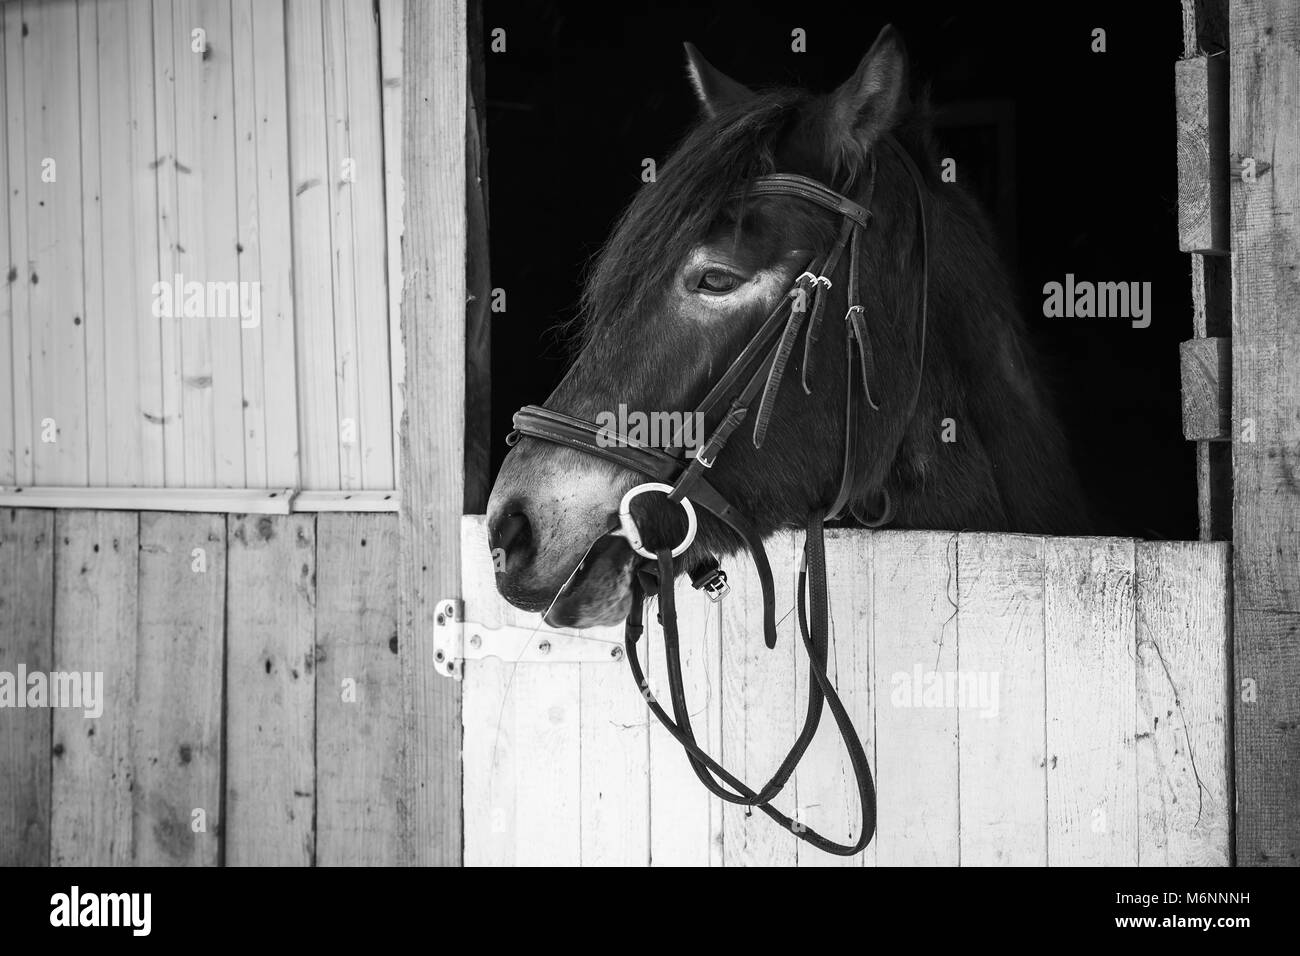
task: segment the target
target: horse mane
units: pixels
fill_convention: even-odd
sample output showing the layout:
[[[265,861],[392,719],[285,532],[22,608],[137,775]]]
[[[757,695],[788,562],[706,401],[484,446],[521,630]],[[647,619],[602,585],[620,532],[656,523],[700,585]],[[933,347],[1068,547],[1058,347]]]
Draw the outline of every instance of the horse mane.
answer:
[[[807,94],[795,89],[772,90],[695,126],[684,136],[652,183],[643,186],[623,212],[594,261],[585,282],[579,309],[572,322],[579,349],[585,346],[607,316],[638,313],[652,291],[660,288],[679,263],[682,251],[701,239],[722,213],[729,194],[744,180],[775,170],[774,147],[795,117]]]

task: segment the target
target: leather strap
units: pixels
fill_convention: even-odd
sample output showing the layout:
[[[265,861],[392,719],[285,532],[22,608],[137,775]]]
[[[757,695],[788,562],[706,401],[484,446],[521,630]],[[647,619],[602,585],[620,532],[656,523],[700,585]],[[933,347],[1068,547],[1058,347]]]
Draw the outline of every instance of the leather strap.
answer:
[[[746,785],[700,747],[693,733],[683,687],[670,551],[659,551],[660,582],[667,578],[669,586],[659,588],[660,612],[663,623],[667,669],[674,716],[670,717],[654,697],[639,661],[637,646],[644,630],[643,617],[644,590],[634,578],[633,605],[625,626],[625,652],[635,680],[652,713],[685,750],[694,773],[708,789],[725,802],[756,807],[794,835],[828,853],[849,856],[864,850],[874,835],[876,822],[875,790],[866,754],[848,713],[827,674],[828,648],[828,600],[822,514],[816,511],[810,516],[805,545],[805,569],[800,571],[798,609],[800,634],[809,657],[809,704],[802,731],[775,774],[759,792]],[[859,796],[861,825],[857,839],[851,843],[837,843],[773,807],[770,803],[793,773],[815,735],[824,704],[829,706],[853,768]],[[805,600],[805,587],[811,599],[813,618],[810,628]]]

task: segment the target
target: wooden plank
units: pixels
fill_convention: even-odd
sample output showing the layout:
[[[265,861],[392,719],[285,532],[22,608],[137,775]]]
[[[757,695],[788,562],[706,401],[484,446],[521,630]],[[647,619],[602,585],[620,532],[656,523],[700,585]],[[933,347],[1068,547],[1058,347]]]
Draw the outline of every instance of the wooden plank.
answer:
[[[360,420],[358,431],[362,487],[369,489],[391,488],[394,484],[389,332],[387,312],[380,306],[387,301],[384,156],[379,29],[373,3],[346,2],[343,7],[347,85],[348,158],[354,161],[354,179],[338,194],[351,200],[353,300],[356,330],[356,364]]]
[[[175,0],[172,43],[175,68],[178,271],[189,281],[223,284],[239,281],[238,240],[231,17],[229,0]],[[244,487],[245,475],[241,332],[239,315],[226,314],[184,319],[181,323],[185,465],[187,486]],[[193,51],[191,30],[200,25],[207,32],[204,52]]]
[[[1294,450],[1300,443],[1300,324],[1294,320],[1300,300],[1300,230],[1293,219],[1300,204],[1300,62],[1293,54],[1300,31],[1300,7],[1289,0],[1255,0],[1231,5],[1231,152],[1234,162],[1246,157],[1257,160],[1256,182],[1232,182],[1233,330],[1234,633],[1236,821],[1236,863],[1300,865],[1300,698],[1294,691],[1300,682],[1300,499],[1294,478]]]
[[[646,866],[650,860],[649,714],[624,660],[576,664],[579,680],[579,713],[578,724],[580,776],[578,809],[581,865],[586,866]],[[594,629],[614,640],[621,640],[622,628]]]
[[[159,170],[156,131],[154,23],[150,4],[126,3],[128,117],[130,129],[130,172],[122,181],[130,184],[132,245],[130,303],[117,306],[130,315],[135,331],[135,378],[136,406],[130,413],[139,420],[138,460],[132,460],[133,445],[120,453],[110,449],[110,482],[125,484],[127,475],[134,474],[134,482],[145,487],[163,487],[167,482],[165,436],[167,427],[163,384],[162,319],[153,315],[153,283],[167,272],[160,272]],[[110,424],[111,435],[118,425]],[[127,319],[118,317],[119,325]]]
[[[35,482],[59,485],[85,485],[88,479],[86,365],[83,284],[68,279],[82,274],[83,260],[79,79],[70,54],[77,49],[77,9],[74,0],[55,0],[23,7],[24,82],[28,158],[25,169],[29,199],[27,210],[32,373],[31,377]],[[47,160],[54,160],[55,181],[42,181]]]
[[[1230,540],[1232,536],[1232,471],[1231,446],[1227,444],[1212,444],[1203,441],[1197,443],[1198,522],[1200,540]],[[1228,337],[1231,333],[1231,261],[1229,257],[1193,255],[1191,259],[1192,273],[1193,327],[1196,337]],[[1219,376],[1220,381],[1230,381],[1230,368],[1228,374]],[[1231,411],[1230,393],[1223,403]]]
[[[1231,440],[1231,339],[1216,337],[1191,339],[1180,344],[1183,426],[1184,436],[1191,441]]]
[[[391,414],[392,418],[394,475],[400,475],[400,427],[403,405],[403,385],[405,369],[404,346],[401,331],[401,307],[403,292],[402,269],[402,213],[404,204],[402,170],[402,117],[403,0],[379,0],[383,130],[387,289],[388,299],[388,334],[390,354]],[[466,509],[475,513],[484,509]]]
[[[32,488],[0,488],[0,506],[9,507],[70,508],[143,511],[152,510],[288,514],[291,508],[292,489],[280,489],[271,491],[254,489],[190,489],[80,488],[36,487]]]
[[[291,209],[293,297],[295,312],[298,386],[301,487],[308,489],[340,489],[338,396],[335,388],[334,311],[331,248],[330,194],[333,180],[327,149],[324,79],[325,71],[321,5],[313,0],[287,0],[286,15],[290,181],[294,192]]]
[[[1232,443],[1202,441],[1197,443],[1197,467],[1199,539],[1203,541],[1232,540]]]
[[[257,257],[260,288],[265,432],[267,439],[267,485],[300,487],[298,416],[298,379],[295,350],[295,311],[293,293],[292,179],[290,165],[285,13],[284,4],[255,3],[251,11],[257,147],[257,223],[255,253],[246,247],[245,258]]]
[[[317,518],[316,699],[316,862],[321,865],[394,865],[399,858],[397,805],[402,737],[397,615],[398,605],[397,581],[390,570],[398,558],[397,518],[391,515],[332,515]]]
[[[227,735],[225,860],[230,865],[310,865],[314,860],[314,690],[315,520],[313,516],[233,516],[229,519],[227,587]]]
[[[958,541],[958,630],[961,670],[999,676],[998,719],[990,720],[959,710],[960,786],[960,858],[962,865],[1044,865],[1047,860],[1047,780],[1046,759],[1043,558],[1043,539],[1037,537],[962,533]]]
[[[1000,683],[993,683],[992,675],[966,669],[959,641],[957,610],[959,537],[949,532],[887,531],[873,534],[873,601],[871,605],[876,703],[874,769],[881,788],[876,854],[879,865],[957,865],[959,858],[959,719],[989,723],[1000,719]],[[956,697],[927,695],[927,688],[946,687],[950,674],[956,682]],[[860,531],[847,534],[864,538]]]
[[[138,516],[130,512],[60,511],[55,518],[55,595],[53,672],[78,676],[81,687],[80,706],[60,706],[53,710],[53,747],[51,835],[52,865],[95,866],[127,865],[132,861],[134,765],[131,744],[133,714],[136,692],[137,571],[139,554]]]
[[[105,326],[105,277],[103,213],[103,160],[106,144],[101,142],[101,121],[104,117],[104,105],[101,101],[99,15],[99,6],[91,0],[75,0],[77,16],[76,36],[79,84],[79,139],[81,175],[81,229],[83,241],[79,274],[82,285],[86,403],[86,484],[107,485],[108,457],[108,335]]]
[[[1045,538],[1044,543],[1044,624],[1046,655],[1048,826],[1048,865],[1136,865],[1138,839],[1136,773],[1134,542],[1130,539],[1098,538]]]
[[[510,663],[492,659],[466,663],[464,674],[464,832],[466,865],[578,865],[582,860],[580,689],[579,665],[571,663]],[[482,516],[473,516],[462,523],[464,619],[487,627],[540,625],[540,616],[517,611],[497,596]]]
[[[397,512],[400,508],[400,493],[394,490],[365,491],[301,492],[295,494],[292,501],[292,511]]]
[[[721,866],[723,861],[723,803],[708,792],[695,776],[680,746],[642,703],[640,721],[649,727],[650,836],[650,863],[655,866]],[[679,587],[677,593],[679,632],[681,638],[683,680],[696,737],[712,756],[722,759],[722,619],[731,596],[714,605],[702,593]],[[652,693],[671,714],[662,629],[653,611],[646,618],[641,658]],[[727,568],[746,559],[739,558],[727,563]]]
[[[102,400],[89,403],[95,417],[90,439],[105,442],[103,477],[91,477],[91,486],[161,486],[164,482],[159,318],[152,316],[152,290],[157,275],[156,174],[154,170],[154,120],[151,17],[149,8],[119,0],[98,3],[99,71],[93,78],[99,103],[101,147],[95,177],[111,188],[94,187],[102,209],[102,225],[86,258],[102,257],[102,274],[115,280],[102,282],[102,318],[96,323],[87,301],[87,349],[92,366],[104,379]]]
[[[777,647],[769,650],[763,641],[762,600],[758,574],[749,562],[736,562],[727,570],[732,588],[722,613],[722,749],[720,762],[754,789],[761,788],[776,770],[797,735],[804,712],[797,708],[795,684],[795,651],[800,640],[793,610],[796,594],[797,562],[793,535],[783,533],[766,542],[776,591]],[[728,866],[796,864],[796,839],[759,812],[727,803],[723,808],[724,864]],[[801,805],[797,788],[788,787],[773,803],[792,817]]]
[[[1231,857],[1231,811],[1229,731],[1230,563],[1227,545],[1178,542],[1138,542],[1136,547],[1137,615],[1137,755],[1139,818],[1138,864],[1146,866],[1229,865]]]
[[[849,713],[875,774],[878,764],[876,729],[878,689],[873,686],[876,651],[873,628],[873,609],[877,606],[872,584],[876,538],[869,533],[831,529],[826,536],[830,634],[829,673]],[[797,770],[794,780],[799,803],[799,820],[830,839],[848,844],[858,838],[861,815],[853,771],[829,709],[825,710],[817,735]],[[878,859],[878,843],[874,840],[864,853],[851,857],[828,854],[802,841],[795,844],[798,866],[874,866]],[[808,657],[800,642],[795,651],[796,714],[801,721],[807,702]],[[795,535],[796,557],[802,555],[804,536]]]
[[[460,693],[453,683],[440,680],[428,664],[427,641],[437,601],[460,590],[459,524],[464,484],[465,296],[464,153],[466,64],[465,1],[405,5],[403,164],[407,200],[403,244],[405,283],[402,310],[403,335],[406,346],[406,400],[401,457],[402,620],[400,641],[404,679],[404,723],[408,730],[402,800],[405,815],[403,845],[411,850],[411,862],[453,864],[460,861]]]
[[[0,367],[7,372],[5,385],[0,388],[0,485],[17,481],[16,460],[17,434],[15,430],[15,406],[13,384],[14,342],[13,281],[7,273],[17,267],[11,254],[10,227],[10,193],[7,155],[0,155],[0,266],[6,274],[0,289]],[[0,107],[8,107],[6,44],[0,35]],[[4,28],[3,14],[0,14],[0,29]]]
[[[260,304],[261,252],[259,205],[259,160],[257,136],[261,125],[256,103],[257,69],[253,23],[253,4],[248,0],[230,0],[231,51],[234,95],[233,102],[234,149],[236,169],[237,260],[239,281],[259,288]],[[259,319],[257,327],[243,329],[240,337],[243,416],[244,483],[250,487],[265,487],[268,481],[268,457],[270,452],[266,427],[267,410],[264,329]],[[262,74],[262,83],[274,83],[273,79]]]
[[[6,279],[13,319],[11,328],[12,352],[8,359],[12,375],[14,438],[14,471],[16,481],[34,482],[34,445],[40,432],[33,409],[32,366],[33,343],[30,316],[30,291],[31,261],[27,222],[27,212],[29,184],[25,84],[25,42],[21,4],[8,3],[0,6],[0,14],[4,19],[6,127],[8,180],[7,194],[9,198],[7,223],[9,252]]]
[[[50,672],[53,658],[54,560],[54,513],[49,511],[0,510],[0,670],[16,676],[20,667],[30,673]],[[47,866],[50,848],[51,711],[47,708],[7,709],[0,723],[0,763],[7,771],[0,775],[0,866]]]
[[[179,274],[181,266],[177,152],[177,105],[176,58],[190,55],[188,44],[178,47],[175,34],[175,11],[171,0],[154,0],[152,8],[156,156],[153,161],[156,180],[158,239],[158,266],[156,278],[164,281]],[[175,317],[162,317],[158,324],[162,402],[161,421],[165,482],[168,487],[186,487],[185,395],[182,320]]]
[[[343,8],[345,0],[325,0],[321,5],[324,57],[325,124],[327,165],[325,182],[329,201],[331,278],[333,285],[333,334],[339,441],[339,488],[363,488],[361,469],[362,427],[358,359],[359,336],[357,299],[355,286],[352,182],[345,177],[344,165],[353,159],[348,101],[349,72]]]
[[[222,697],[227,553],[225,516],[210,514],[140,513],[140,533],[137,692],[134,711],[134,864],[146,866],[213,866],[219,864],[224,817],[222,798]],[[243,603],[251,598],[243,594],[236,601]]]
[[[463,749],[464,865],[469,866],[509,866],[515,864],[517,837],[516,814],[520,796],[517,792],[515,764],[519,747],[515,732],[518,697],[512,693],[515,666],[493,657],[468,665],[464,673],[463,696],[464,745]],[[515,610],[495,597],[495,583],[490,557],[483,546],[486,535],[484,516],[466,516],[461,524],[462,584],[458,590],[463,599],[463,616],[489,627],[514,622]]]
[[[1178,175],[1178,221],[1180,250],[1187,252],[1225,255],[1229,252],[1228,160],[1228,72],[1226,56],[1197,56],[1175,63]]]

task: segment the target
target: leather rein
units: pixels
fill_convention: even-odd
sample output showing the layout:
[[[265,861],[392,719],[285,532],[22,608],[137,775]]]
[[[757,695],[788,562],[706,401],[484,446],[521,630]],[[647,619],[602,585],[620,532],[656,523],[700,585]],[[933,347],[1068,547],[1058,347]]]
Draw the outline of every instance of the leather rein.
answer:
[[[805,176],[781,173],[757,177],[730,198],[788,195],[820,206],[840,216],[840,231],[829,254],[813,260],[695,410],[712,430],[692,457],[679,442],[665,450],[645,445],[594,424],[538,406],[526,406],[514,415],[510,445],[525,435],[570,447],[621,465],[652,479],[629,490],[620,504],[618,532],[644,560],[632,579],[632,604],[625,625],[625,652],[638,687],[655,716],[684,749],[693,771],[709,791],[727,803],[757,808],[801,839],[833,855],[854,855],[866,847],[876,832],[875,790],[866,754],[849,716],[828,675],[828,602],[823,523],[851,513],[869,527],[887,523],[892,509],[885,491],[885,512],[874,522],[859,513],[851,500],[858,477],[857,393],[873,411],[880,408],[871,390],[876,363],[863,307],[859,303],[859,236],[870,224],[877,161],[873,150],[864,206]],[[812,365],[829,289],[846,249],[848,253],[847,310],[844,320],[848,366],[845,408],[845,446],[839,490],[832,504],[809,515],[798,589],[798,628],[810,661],[807,711],[801,732],[772,778],[758,791],[750,787],[700,748],[691,726],[683,682],[674,590],[674,560],[689,548],[696,533],[695,505],[704,509],[738,533],[750,553],[761,582],[765,646],[776,647],[775,585],[763,542],[748,519],[714,485],[708,476],[735,430],[753,414],[753,446],[762,448],[776,399],[799,334],[806,329],[801,376],[803,391],[810,395]],[[829,706],[855,774],[862,819],[858,838],[853,843],[836,843],[770,805],[794,772],[815,735],[825,705]],[[685,510],[689,524],[685,539],[674,548],[646,549],[630,510],[631,500],[650,491],[661,492]],[[644,597],[658,593],[672,711],[671,718],[651,693],[636,651],[644,629]],[[928,251],[926,189],[914,160],[888,133],[882,140],[900,158],[915,186],[919,212],[922,264],[918,377],[908,417],[915,412],[923,372],[928,302]],[[693,585],[718,602],[730,589],[716,559],[707,559],[689,570]]]

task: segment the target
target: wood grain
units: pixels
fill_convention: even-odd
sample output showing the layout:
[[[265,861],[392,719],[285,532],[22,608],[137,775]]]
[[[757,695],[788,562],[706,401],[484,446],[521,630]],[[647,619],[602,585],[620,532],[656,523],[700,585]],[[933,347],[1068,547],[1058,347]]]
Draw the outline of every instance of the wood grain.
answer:
[[[80,92],[78,71],[68,68],[68,53],[77,49],[78,16],[75,0],[56,1],[22,6],[23,85],[27,157],[25,161],[27,250],[25,255],[31,370],[30,386],[35,482],[60,485],[85,485],[88,479],[85,307],[83,283],[82,166],[80,151]],[[57,177],[47,182],[42,175],[47,168]]]
[[[1137,756],[1139,827],[1138,864],[1145,866],[1227,866],[1230,861],[1231,793],[1229,735],[1230,565],[1226,544],[1139,542],[1136,547],[1137,613]]]
[[[1175,63],[1178,176],[1178,220],[1180,249],[1185,252],[1224,255],[1229,251],[1229,228],[1227,154],[1227,58],[1223,56],[1195,56]]]
[[[227,540],[226,516],[209,514],[140,513],[140,532],[137,694],[133,717],[134,795],[134,863],[144,866],[216,866],[221,860],[222,836],[225,828],[222,783],[223,757],[223,667],[226,600]]]
[[[79,675],[83,695],[102,680],[101,714],[95,716],[83,707],[59,707],[53,710],[51,861],[52,865],[115,866],[132,863],[134,766],[132,732],[136,693],[137,641],[138,516],[127,512],[61,511],[55,515],[55,586],[54,671]]]
[[[981,709],[977,695],[968,700],[945,701],[939,706],[915,697],[915,675],[960,675],[961,648],[957,614],[959,537],[953,533],[884,531],[873,535],[872,589],[875,596],[872,623],[875,683],[875,758],[873,767],[882,788],[875,852],[880,865],[957,865],[959,854],[959,717],[985,721],[997,718]],[[853,537],[864,537],[860,532],[846,532]]]
[[[314,701],[316,568],[315,563],[314,516],[236,516],[230,516],[228,536],[226,676],[227,732],[225,861],[230,865],[310,865],[314,860],[315,766]]]
[[[960,787],[960,861],[962,865],[1045,865],[1047,861],[1047,795],[1043,554],[1044,538],[962,533],[958,543],[958,603],[959,665],[962,671],[998,678],[998,716],[985,718],[974,712],[959,711]]]
[[[0,509],[0,670],[15,676],[21,666],[29,673],[50,671],[53,657],[54,567],[54,512],[41,510]],[[0,776],[0,866],[47,866],[50,856],[51,711],[45,708],[6,709],[0,719],[0,764],[7,768]]]
[[[407,3],[404,28],[403,163],[406,203],[404,216],[402,333],[405,344],[405,412],[401,443],[401,638],[406,764],[401,795],[404,843],[413,863],[454,864],[461,860],[460,687],[438,676],[429,665],[427,642],[437,601],[460,591],[460,518],[464,495],[465,297],[465,162],[466,14],[464,0],[436,4]]]
[[[876,729],[880,689],[874,685],[877,655],[873,580],[876,536],[834,529],[826,534],[827,579],[829,595],[830,647],[828,671],[868,755],[874,773],[879,761]],[[817,735],[793,777],[799,805],[799,820],[830,839],[847,844],[859,838],[861,814],[853,770],[829,708],[823,714]],[[873,843],[863,855],[847,857],[830,854],[802,841],[794,844],[799,867],[831,867],[875,865],[880,849]],[[801,641],[795,651],[796,714],[801,721],[806,707],[809,660]],[[804,535],[795,536],[796,554],[801,557]]]
[[[397,580],[393,569],[398,557],[397,520],[394,515],[323,514],[317,517],[316,696],[316,860],[319,865],[394,865],[400,857],[396,798],[400,775],[402,737],[397,619],[398,605]]]
[[[1231,441],[1231,340],[1227,338],[1192,338],[1180,344],[1183,431],[1186,439],[1196,441]]]
[[[712,796],[697,779],[679,745],[641,702],[639,722],[649,727],[650,861],[652,866],[700,866],[723,865],[723,802]],[[728,596],[721,604],[713,604],[701,593],[681,587],[676,594],[684,687],[697,740],[716,758],[722,754],[722,618],[732,597]],[[647,615],[639,654],[653,694],[671,714],[671,699],[667,679],[662,628],[653,612]],[[635,688],[625,666],[618,676],[634,694]],[[727,570],[740,561],[727,563]]]
[[[330,191],[334,178],[329,167],[324,86],[325,66],[321,4],[312,0],[286,0],[287,96],[292,197],[292,267],[297,353],[301,487],[308,489],[340,488],[339,411],[335,380],[334,309],[331,250]]]
[[[1135,682],[1134,542],[1130,539],[1098,538],[1049,538],[1044,540],[1044,614],[1047,751],[1048,865],[1135,865],[1137,861],[1137,811],[1135,735]]]
[[[1300,683],[1300,490],[1295,477],[1295,450],[1300,444],[1300,326],[1295,317],[1300,298],[1300,229],[1294,221],[1300,198],[1300,65],[1293,52],[1300,39],[1300,7],[1289,0],[1252,0],[1231,5],[1231,153],[1235,161],[1246,156],[1272,165],[1253,181],[1232,183],[1233,351],[1234,614],[1236,863],[1246,865],[1300,865],[1300,697],[1294,690]]]
[[[779,766],[799,730],[804,715],[796,700],[795,659],[800,640],[794,613],[797,563],[793,536],[785,532],[770,539],[767,546],[775,588],[778,637],[776,648],[768,650],[763,639],[762,599],[757,572],[748,561],[731,562],[727,571],[732,589],[722,610],[722,748],[718,760],[753,789],[761,788]],[[794,838],[758,811],[728,803],[723,806],[724,866],[793,865],[798,861]],[[800,807],[798,788],[788,785],[773,803],[796,820]]]

